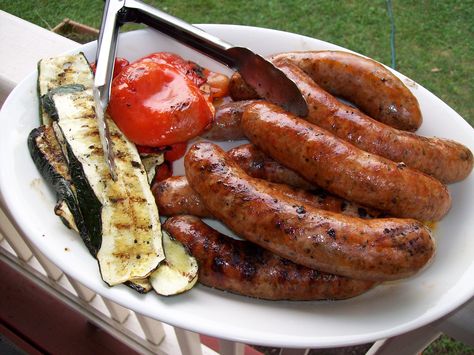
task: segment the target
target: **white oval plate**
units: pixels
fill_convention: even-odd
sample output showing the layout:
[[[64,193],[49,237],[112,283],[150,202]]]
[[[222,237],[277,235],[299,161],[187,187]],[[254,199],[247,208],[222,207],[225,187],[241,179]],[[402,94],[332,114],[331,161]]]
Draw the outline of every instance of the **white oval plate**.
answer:
[[[5,209],[21,232],[63,271],[100,294],[130,309],[170,324],[201,333],[242,342],[283,347],[324,347],[341,346],[368,342],[397,335],[424,325],[449,313],[474,296],[474,178],[472,174],[466,181],[449,186],[453,199],[453,207],[447,217],[438,224],[435,233],[438,249],[435,259],[429,267],[410,279],[382,285],[363,295],[349,300],[333,302],[275,302],[258,300],[231,294],[200,286],[185,294],[167,298],[153,294],[141,295],[124,286],[109,288],[101,280],[96,262],[87,251],[79,237],[65,228],[53,212],[55,198],[38,173],[27,150],[26,139],[30,131],[39,124],[35,71],[15,88],[3,106],[0,117],[0,191]],[[232,43],[247,46],[264,55],[291,50],[326,49],[343,49],[332,44],[294,34],[258,28],[222,25],[201,25],[204,29]],[[453,110],[421,86],[402,76],[419,100],[424,118],[421,134],[429,136],[434,135],[454,139],[468,146],[474,151],[474,130]],[[178,53],[214,70],[227,71],[214,62],[152,30],[143,30],[124,34],[120,38],[118,55],[132,60],[155,51],[164,50]],[[93,59],[95,44],[88,44],[79,48]]]

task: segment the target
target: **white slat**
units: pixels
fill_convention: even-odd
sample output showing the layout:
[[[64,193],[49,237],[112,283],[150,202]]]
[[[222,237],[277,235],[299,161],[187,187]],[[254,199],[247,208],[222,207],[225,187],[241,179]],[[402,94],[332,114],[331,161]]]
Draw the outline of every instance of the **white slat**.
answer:
[[[181,328],[175,327],[175,332],[179,346],[183,355],[202,355],[202,351],[201,346],[199,335],[196,333],[185,330]]]
[[[28,246],[18,233],[9,220],[2,209],[0,207],[0,233],[4,235],[5,238],[8,242],[11,247],[15,252],[20,260],[27,261],[33,256],[32,252]]]
[[[401,354],[406,355],[414,355],[419,353],[424,350],[427,346],[441,335],[441,333],[431,326],[426,326],[416,330],[397,336],[388,339],[377,341],[369,350],[365,355],[397,355]]]
[[[147,340],[152,344],[157,345],[164,339],[165,335],[164,329],[162,323],[158,321],[142,315],[135,313],[136,317],[144,333]]]
[[[84,301],[88,303],[89,302],[96,296],[96,293],[91,290],[83,285],[83,284],[74,279],[68,275],[66,275],[67,279],[79,298]]]
[[[34,245],[30,243],[29,247],[30,247],[32,252],[34,256],[37,260],[46,273],[46,274],[50,279],[54,281],[58,281],[64,273],[46,257],[45,257],[43,253],[38,250]]]
[[[124,323],[130,314],[130,311],[127,309],[109,300],[104,297],[102,297],[104,303],[110,313],[111,317],[111,318],[120,323]]]
[[[244,353],[245,345],[241,343],[231,341],[222,339],[219,339],[219,353],[222,355],[243,355]]]

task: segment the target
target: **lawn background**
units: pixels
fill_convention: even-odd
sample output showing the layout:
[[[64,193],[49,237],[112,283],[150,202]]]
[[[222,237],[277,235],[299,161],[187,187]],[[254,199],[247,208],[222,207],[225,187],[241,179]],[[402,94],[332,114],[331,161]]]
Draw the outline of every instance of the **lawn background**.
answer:
[[[299,33],[337,44],[373,58],[387,65],[391,64],[390,35],[390,20],[387,10],[387,0],[346,0],[342,1],[324,0],[269,1],[214,0],[175,1],[145,1],[191,23],[218,23],[251,25]],[[474,126],[474,106],[472,102],[474,90],[473,76],[474,68],[474,0],[412,0],[394,0],[392,4],[395,26],[396,69],[430,90],[463,116],[470,124]],[[0,0],[0,9],[11,13],[46,28],[52,28],[66,18],[99,28],[104,1],[96,0],[65,1],[27,0],[17,1]]]
[[[294,32],[337,44],[373,58],[387,65],[391,64],[391,54],[390,46],[391,24],[387,9],[387,0],[346,0],[342,1],[324,0],[268,1],[216,0],[176,1],[164,0],[160,1],[144,1],[192,23],[215,23],[251,25]],[[474,106],[472,102],[474,90],[474,0],[457,1],[453,0],[393,0],[392,5],[395,28],[396,69],[425,87],[443,100],[474,126]],[[15,1],[0,0],[0,9],[49,29],[54,27],[66,17],[93,27],[99,28],[104,1],[99,0],[64,1],[28,0]],[[474,350],[444,337],[425,350],[425,354],[473,354]]]

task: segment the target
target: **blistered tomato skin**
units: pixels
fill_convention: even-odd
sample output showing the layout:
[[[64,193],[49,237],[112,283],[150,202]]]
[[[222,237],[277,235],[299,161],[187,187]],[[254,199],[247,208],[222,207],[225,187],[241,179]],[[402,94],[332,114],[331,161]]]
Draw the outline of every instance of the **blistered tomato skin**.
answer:
[[[186,75],[187,78],[194,82],[198,87],[206,83],[209,70],[202,67],[196,63],[184,59],[180,56],[176,54],[167,52],[157,52],[146,56],[138,61],[151,61],[159,63],[164,63],[172,65],[175,68],[182,73]]]
[[[212,121],[214,113],[211,106],[195,84],[179,71],[170,65],[147,60],[141,60],[128,65],[113,81],[111,95],[108,112],[125,135],[136,144],[155,147],[185,142],[199,135]]]

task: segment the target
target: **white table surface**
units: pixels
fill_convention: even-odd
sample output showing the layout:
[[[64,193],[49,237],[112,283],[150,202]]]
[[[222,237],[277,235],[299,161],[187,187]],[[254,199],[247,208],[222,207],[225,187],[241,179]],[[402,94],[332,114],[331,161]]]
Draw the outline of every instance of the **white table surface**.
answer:
[[[1,106],[10,92],[23,78],[35,68],[39,59],[44,57],[53,56],[72,49],[78,46],[78,43],[31,23],[10,14],[4,11],[0,10],[0,104]]]

